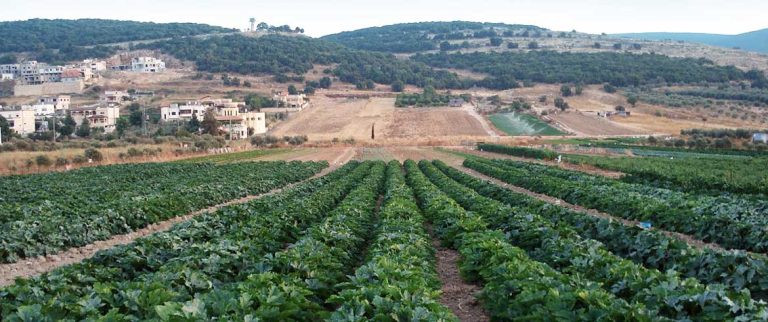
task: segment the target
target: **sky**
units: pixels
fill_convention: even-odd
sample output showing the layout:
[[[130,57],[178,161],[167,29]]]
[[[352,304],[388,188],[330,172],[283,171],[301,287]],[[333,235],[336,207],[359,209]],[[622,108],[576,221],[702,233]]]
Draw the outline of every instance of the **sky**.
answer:
[[[4,21],[34,18],[94,18],[165,22],[196,22],[241,29],[248,28],[248,19],[252,17],[273,25],[287,25],[304,27],[307,35],[317,36],[368,27],[407,22],[458,20],[518,24],[530,24],[558,31],[575,30],[588,33],[671,32],[693,32],[735,34],[768,28],[765,14],[768,10],[768,0],[613,0],[491,0],[487,1],[407,0],[362,1],[342,0],[313,1],[309,0],[219,0],[215,1],[185,0],[2,0],[3,9],[0,13],[0,20]]]

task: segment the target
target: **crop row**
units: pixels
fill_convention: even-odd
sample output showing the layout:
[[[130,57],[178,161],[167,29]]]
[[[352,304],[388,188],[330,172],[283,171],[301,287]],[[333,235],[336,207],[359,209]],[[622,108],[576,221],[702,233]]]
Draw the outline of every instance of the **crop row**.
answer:
[[[748,320],[768,318],[768,312],[762,303],[753,300],[748,290],[733,291],[720,284],[704,285],[692,278],[683,279],[678,272],[670,270],[663,273],[653,269],[649,269],[611,253],[600,242],[582,237],[569,226],[557,226],[539,214],[530,212],[521,207],[510,206],[489,198],[483,197],[473,190],[454,181],[429,162],[423,161],[418,166],[432,182],[462,206],[484,219],[491,228],[502,230],[511,243],[525,250],[528,255],[564,274],[581,277],[598,284],[602,289],[616,297],[627,301],[631,306],[664,318],[717,320],[743,319]]]
[[[0,291],[2,319],[58,320],[63,318],[82,319],[109,317],[116,319],[140,320],[157,318],[175,313],[178,303],[183,303],[182,310],[189,305],[198,305],[202,295],[219,294],[223,296],[231,293],[215,291],[226,289],[247,279],[250,274],[264,271],[261,260],[264,256],[282,250],[287,243],[295,242],[304,230],[321,220],[330,211],[336,207],[355,186],[369,176],[370,164],[359,165],[353,162],[327,176],[301,184],[284,192],[247,203],[223,208],[175,226],[171,230],[142,238],[131,244],[100,252],[96,256],[81,263],[61,268],[32,279],[22,280]],[[205,309],[211,314],[225,310],[220,305],[240,302],[222,299]]]
[[[0,263],[15,262],[21,258],[53,254],[72,247],[81,246],[119,234],[127,233],[151,224],[247,195],[262,193],[309,177],[326,167],[328,163],[272,162],[260,162],[220,166],[204,165],[172,165],[148,164],[131,167],[119,166],[114,168],[106,167],[84,172],[78,176],[68,174],[14,177],[11,183],[0,184],[0,191],[16,187],[24,187],[22,191],[6,194],[10,196],[26,195],[0,204],[7,212],[2,215],[0,230]],[[46,178],[68,181],[44,184]],[[138,170],[138,174],[126,174],[133,170]],[[68,191],[59,195],[54,194],[63,190]],[[90,172],[97,180],[88,176]]]
[[[653,316],[641,305],[632,306],[601,288],[599,284],[587,281],[583,277],[561,273],[546,264],[535,261],[521,249],[510,244],[503,233],[489,228],[484,216],[465,211],[459,204],[427,179],[415,162],[408,160],[405,164],[409,185],[413,188],[421,207],[432,222],[436,233],[444,243],[458,250],[462,257],[460,269],[463,276],[472,281],[483,282],[481,300],[492,320],[533,320],[537,321],[552,320],[575,321],[649,321]]]
[[[455,321],[456,317],[438,301],[440,284],[434,265],[434,250],[429,237],[424,228],[425,219],[415,201],[412,190],[406,185],[399,162],[391,161],[387,168],[387,178],[385,198],[379,215],[380,221],[376,236],[373,240],[365,263],[357,269],[349,282],[342,284],[343,290],[329,301],[339,307],[330,319],[338,321],[394,320],[399,321]]]
[[[673,270],[680,272],[682,276],[695,278],[706,284],[719,283],[738,291],[745,288],[749,289],[753,298],[760,299],[768,299],[768,260],[765,256],[738,251],[725,251],[693,247],[682,241],[668,236],[656,230],[648,230],[633,226],[628,226],[616,221],[590,215],[545,202],[526,195],[509,190],[466,174],[437,160],[434,165],[452,179],[472,189],[481,195],[504,203],[511,206],[516,206],[525,211],[541,215],[558,227],[569,226],[577,232],[580,236],[600,241],[608,250],[617,255],[631,260],[646,267],[657,269],[660,271]]]
[[[511,161],[491,160],[477,158],[465,161],[465,166],[508,183],[562,199],[568,202],[590,208],[597,209],[622,218],[651,222],[660,228],[694,236],[704,241],[717,243],[724,247],[759,252],[768,252],[768,233],[762,228],[768,223],[767,208],[749,200],[688,194],[636,184],[630,184],[614,180],[558,169],[551,167]]]

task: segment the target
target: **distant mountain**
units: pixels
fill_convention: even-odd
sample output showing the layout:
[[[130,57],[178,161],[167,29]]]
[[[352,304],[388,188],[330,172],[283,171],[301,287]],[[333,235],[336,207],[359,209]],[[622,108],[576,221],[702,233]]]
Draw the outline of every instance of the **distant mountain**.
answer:
[[[651,33],[638,33],[616,34],[612,36],[640,39],[655,40],[675,40],[700,43],[716,46],[731,48],[739,48],[743,50],[768,54],[768,28],[756,31],[735,35],[729,35],[698,33],[669,33],[665,32]]]
[[[499,23],[487,23],[460,21],[450,22],[429,22],[407,23],[361,29],[324,36],[322,39],[338,43],[351,48],[392,53],[411,53],[438,49],[441,42],[505,36],[542,34],[548,30],[540,27],[529,25],[514,25]]]

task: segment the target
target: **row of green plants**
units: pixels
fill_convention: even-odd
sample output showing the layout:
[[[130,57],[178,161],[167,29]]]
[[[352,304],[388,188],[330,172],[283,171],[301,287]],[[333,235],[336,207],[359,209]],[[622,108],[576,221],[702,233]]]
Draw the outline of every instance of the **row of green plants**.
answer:
[[[492,144],[478,144],[477,149],[481,151],[497,153],[504,154],[521,157],[548,160],[552,160],[556,159],[558,155],[556,152],[542,149],[536,149],[524,147],[509,146]]]
[[[232,314],[232,310],[250,310],[260,303],[278,304],[285,301],[273,301],[278,298],[287,299],[295,289],[258,287],[259,283],[266,283],[264,274],[249,280],[251,275],[267,272],[270,268],[264,262],[302,237],[308,228],[321,221],[363,182],[370,181],[372,164],[351,162],[333,173],[298,185],[283,192],[243,204],[225,207],[217,211],[199,216],[175,226],[170,230],[139,239],[130,244],[99,252],[96,256],[74,265],[63,267],[34,278],[17,280],[15,284],[0,290],[1,318],[11,320],[55,320],[66,318],[79,320],[105,318],[124,320],[162,319],[166,320],[205,319],[200,313],[209,316]],[[268,314],[281,314],[278,310],[261,310],[262,318],[270,319]],[[248,294],[238,294],[242,290]]]
[[[764,201],[754,201],[725,195],[721,196],[710,196],[684,193],[645,185],[624,183],[620,181],[552,167],[508,160],[492,160],[476,158],[465,160],[464,165],[479,172],[511,184],[565,200],[571,203],[605,212],[621,218],[650,222],[660,228],[693,236],[706,242],[717,243],[723,247],[764,253],[768,249],[767,234],[763,228],[766,222]]]
[[[3,232],[0,236],[0,262],[8,263],[35,256],[55,254],[68,248],[86,245],[98,240],[105,240],[115,235],[127,233],[161,221],[241,197],[262,193],[309,177],[328,166],[327,162],[272,162],[246,163],[218,166],[207,164],[196,165],[140,164],[97,167],[61,173],[6,177],[0,184],[0,193],[3,197],[3,202],[0,206],[0,226]]]
[[[587,164],[604,169],[624,172],[629,175],[624,177],[623,181],[647,184],[686,191],[699,191],[703,192],[712,191],[717,193],[724,192],[747,194],[768,194],[768,174],[763,171],[755,171],[768,166],[768,159],[756,158],[681,158],[674,159],[664,158],[615,157],[608,158],[596,156],[578,155],[569,155],[563,159],[569,162],[577,164]]]
[[[654,315],[642,305],[631,305],[600,288],[599,284],[588,281],[577,275],[562,274],[546,264],[534,260],[522,249],[512,245],[502,231],[490,228],[485,217],[465,210],[457,202],[431,182],[413,160],[407,160],[405,165],[409,185],[413,188],[422,209],[433,224],[434,231],[444,244],[458,250],[461,256],[460,269],[462,276],[467,280],[483,284],[483,292],[478,296],[492,320],[506,321],[511,320],[543,321],[547,320],[570,321],[651,321]]]
[[[486,197],[491,198],[511,206],[516,206],[528,212],[542,215],[556,226],[569,226],[581,236],[599,241],[611,252],[641,265],[661,271],[674,270],[686,277],[692,277],[706,284],[719,283],[737,291],[748,288],[754,299],[768,299],[768,258],[762,255],[752,254],[741,251],[728,251],[694,247],[681,240],[668,236],[657,230],[649,230],[627,225],[617,221],[590,215],[545,202],[521,193],[520,194],[466,174],[437,160],[434,165],[452,179]]]
[[[548,265],[561,273],[579,277],[595,283],[605,291],[627,302],[633,307],[662,319],[691,320],[745,320],[766,319],[768,312],[764,303],[753,300],[748,290],[733,291],[720,284],[705,285],[692,278],[685,278],[672,269],[662,273],[655,269],[649,269],[614,254],[597,241],[584,238],[567,225],[557,226],[543,216],[516,206],[510,206],[489,198],[483,197],[473,190],[452,180],[431,163],[423,161],[419,164],[424,174],[437,186],[460,205],[475,213],[486,221],[490,228],[502,230],[510,243],[521,248],[532,258]]]
[[[440,304],[440,281],[437,275],[434,262],[435,252],[429,236],[424,227],[425,220],[414,198],[413,191],[406,185],[400,162],[390,161],[387,167],[387,178],[384,201],[378,216],[380,220],[376,236],[372,241],[364,264],[358,268],[348,282],[341,285],[342,291],[332,297],[329,302],[339,306],[330,319],[336,321],[385,321],[389,320],[404,321],[457,321],[456,317],[444,306]]]

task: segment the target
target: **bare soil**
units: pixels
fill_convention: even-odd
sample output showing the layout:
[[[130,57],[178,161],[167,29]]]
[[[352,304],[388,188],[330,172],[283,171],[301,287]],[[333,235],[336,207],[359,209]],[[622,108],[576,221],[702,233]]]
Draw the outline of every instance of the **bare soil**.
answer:
[[[5,264],[0,264],[0,287],[10,285],[18,278],[30,278],[53,270],[60,267],[78,263],[95,255],[98,251],[111,248],[116,246],[128,244],[139,238],[171,229],[174,225],[191,219],[199,215],[212,212],[227,206],[244,203],[280,192],[303,182],[302,181],[262,194],[249,196],[217,205],[181,216],[157,223],[127,234],[113,236],[109,240],[97,241],[88,245],[67,250],[58,254],[25,259],[15,263]],[[332,165],[311,178],[316,178],[327,174],[339,167]]]
[[[436,258],[437,271],[442,284],[440,302],[444,305],[451,309],[454,314],[458,317],[460,321],[490,321],[489,317],[476,297],[481,291],[481,287],[477,285],[465,282],[461,277],[458,264],[460,256],[458,252],[449,248],[443,247],[437,239],[433,239],[433,245],[437,251]]]

